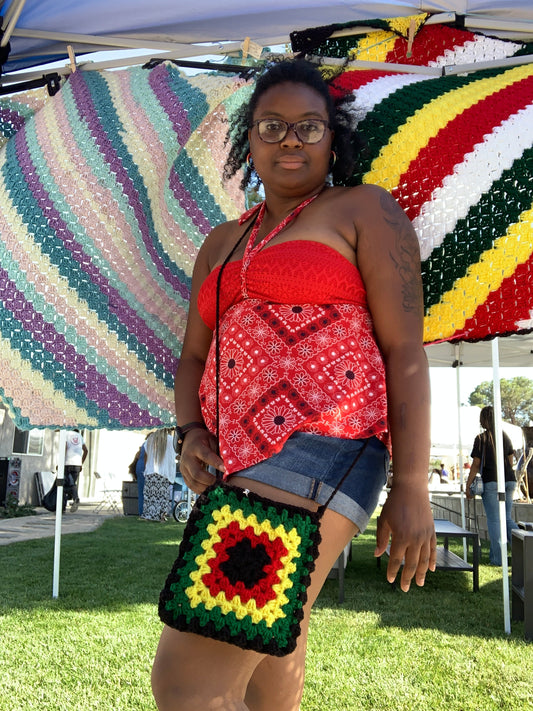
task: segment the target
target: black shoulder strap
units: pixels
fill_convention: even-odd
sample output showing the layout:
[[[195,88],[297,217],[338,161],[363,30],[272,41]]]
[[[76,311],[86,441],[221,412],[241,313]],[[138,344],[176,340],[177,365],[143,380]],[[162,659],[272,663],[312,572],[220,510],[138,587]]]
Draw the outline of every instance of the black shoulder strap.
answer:
[[[360,449],[355,456],[349,467],[337,484],[335,488],[330,495],[325,503],[319,507],[318,512],[321,517],[339,490],[343,483],[354,468],[360,458],[368,445],[370,440],[366,439]]]
[[[221,266],[217,277],[216,292],[216,314],[215,327],[215,360],[216,370],[215,375],[216,397],[216,426],[217,450],[219,450],[219,438],[220,416],[219,407],[220,353],[219,332],[220,310],[220,294],[222,279],[222,275],[225,268],[238,247],[251,230],[257,219],[258,214],[257,211],[254,218],[250,223],[224,260]]]

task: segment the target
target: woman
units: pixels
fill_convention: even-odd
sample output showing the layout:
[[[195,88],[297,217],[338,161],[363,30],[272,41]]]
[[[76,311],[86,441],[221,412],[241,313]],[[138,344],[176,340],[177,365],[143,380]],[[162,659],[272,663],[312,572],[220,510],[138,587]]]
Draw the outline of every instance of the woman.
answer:
[[[201,248],[194,269],[190,311],[175,387],[177,420],[182,429],[181,471],[188,486],[198,493],[214,481],[209,466],[230,477],[232,482],[272,499],[316,509],[334,487],[365,440],[370,442],[364,454],[322,517],[320,554],[312,578],[296,651],[284,658],[272,657],[167,627],[163,631],[153,669],[153,690],[159,709],[220,709],[297,711],[302,694],[307,631],[311,607],[333,563],[353,536],[363,530],[376,505],[388,473],[388,430],[394,452],[394,485],[380,516],[375,554],[382,555],[392,537],[387,576],[392,583],[402,563],[401,588],[407,592],[413,578],[422,586],[427,570],[435,567],[435,537],[427,484],[429,452],[429,392],[427,364],[422,344],[422,302],[418,242],[408,219],[387,192],[368,184],[354,188],[327,186],[329,172],[335,181],[352,173],[355,158],[347,114],[335,106],[318,70],[300,59],[271,66],[257,81],[253,95],[234,125],[227,177],[245,164],[244,185],[255,173],[264,186],[265,202],[260,209],[214,229]],[[226,267],[220,290],[220,457],[216,443],[214,342],[216,285],[220,265],[248,229]],[[297,402],[289,396],[298,390]]]
[[[482,409],[480,413],[480,424],[484,431],[481,435],[476,436],[471,454],[473,460],[466,486],[466,494],[469,499],[473,498],[470,488],[477,474],[481,473],[483,484],[482,500],[487,520],[487,525],[490,544],[489,557],[489,564],[498,566],[502,566],[500,526],[495,439],[494,413],[491,405]],[[503,431],[503,443],[505,482],[505,497],[507,540],[511,542],[512,530],[518,528],[511,516],[513,499],[516,486],[516,481],[513,468],[514,452],[512,443],[507,434]]]
[[[176,471],[176,459],[171,430],[162,429],[151,433],[148,437],[145,444],[146,449],[145,460],[142,519],[164,522],[168,515],[170,503],[170,486],[174,483]]]

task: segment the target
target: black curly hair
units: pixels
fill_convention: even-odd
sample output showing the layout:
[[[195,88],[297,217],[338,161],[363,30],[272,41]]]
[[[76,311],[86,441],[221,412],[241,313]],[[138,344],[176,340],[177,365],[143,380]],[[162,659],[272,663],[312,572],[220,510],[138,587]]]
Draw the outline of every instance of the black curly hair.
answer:
[[[335,132],[332,147],[338,157],[331,171],[333,184],[342,185],[353,175],[364,143],[359,133],[354,128],[346,105],[354,99],[350,96],[339,101],[334,100],[329,90],[329,86],[316,66],[303,59],[285,60],[270,63],[256,81],[251,98],[231,118],[231,126],[227,133],[226,142],[230,142],[231,146],[224,169],[224,179],[231,179],[242,167],[245,173],[241,183],[241,189],[245,190],[249,187],[257,187],[260,183],[260,179],[246,162],[249,149],[248,131],[252,125],[254,113],[260,98],[270,88],[286,82],[306,85],[322,96],[326,104],[330,127]]]

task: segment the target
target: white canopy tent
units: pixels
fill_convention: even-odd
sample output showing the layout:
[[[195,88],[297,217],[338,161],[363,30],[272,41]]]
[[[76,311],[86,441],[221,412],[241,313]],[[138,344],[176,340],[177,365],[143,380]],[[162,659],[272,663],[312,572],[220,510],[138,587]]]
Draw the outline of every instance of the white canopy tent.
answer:
[[[492,347],[490,341],[469,342],[463,341],[458,344],[446,342],[428,345],[426,351],[430,367],[492,367]],[[499,339],[499,358],[502,366],[519,368],[528,367],[533,367],[533,334],[514,334]]]
[[[504,38],[519,40],[533,40],[533,5],[530,0],[495,1],[477,0],[451,0],[411,2],[401,0],[360,2],[342,2],[338,0],[271,0],[266,7],[246,0],[199,0],[195,3],[177,3],[173,0],[153,0],[149,3],[138,0],[101,0],[66,2],[62,0],[6,0],[2,5],[3,16],[0,60],[2,64],[1,84],[7,87],[19,81],[42,75],[47,63],[72,60],[72,53],[78,56],[101,50],[116,52],[117,58],[103,62],[83,64],[82,68],[91,69],[129,65],[146,61],[146,52],[138,60],[131,56],[131,50],[150,50],[151,54],[165,58],[183,58],[240,51],[246,39],[262,47],[288,43],[291,32],[317,26],[410,15],[423,12],[440,13],[432,21],[452,21],[459,17],[465,28]],[[468,354],[478,350],[478,343],[461,345],[441,344],[427,348],[431,366],[439,360],[465,362]],[[498,370],[500,357],[499,347],[506,350],[509,342],[514,356],[514,341],[518,336],[491,343],[488,363],[486,343],[482,344],[485,362],[493,365],[495,384],[499,382]],[[504,596],[507,595],[505,628],[509,632],[506,556],[504,556]],[[503,453],[498,453],[501,472],[499,489],[503,492]],[[500,411],[499,388],[495,387],[495,410]],[[531,61],[531,57],[522,57],[515,61]],[[505,364],[514,364],[502,355]],[[125,59],[123,50],[129,50],[129,56]],[[502,547],[506,544],[502,529]],[[33,72],[20,72],[33,67]]]
[[[246,38],[263,47],[288,43],[291,32],[312,27],[363,20],[413,15],[422,12],[443,13],[435,21],[453,21],[456,15],[461,17],[465,28],[495,36],[520,40],[533,39],[533,6],[529,0],[496,1],[488,3],[481,0],[450,0],[411,2],[402,0],[351,2],[335,0],[271,0],[268,5],[251,3],[246,0],[200,0],[194,3],[177,3],[170,0],[154,0],[149,3],[139,0],[97,0],[66,3],[62,0],[5,0],[2,5],[4,35],[0,42],[2,48],[10,44],[9,55],[3,65],[2,83],[14,81],[18,69],[40,66],[48,62],[68,59],[67,45],[71,46],[76,55],[102,50],[147,49],[167,58],[183,58],[205,55],[207,42],[210,54],[225,54],[239,49]],[[136,63],[130,52],[127,59],[118,55],[118,66]]]
[[[507,336],[505,339],[496,338],[490,341],[433,344],[425,347],[430,367],[452,367],[456,369],[456,384],[458,420],[459,463],[461,482],[461,511],[463,527],[465,522],[463,467],[462,463],[460,377],[462,367],[484,367],[491,366],[493,370],[494,396],[494,413],[501,413],[500,377],[499,372],[500,364],[510,367],[533,367],[533,334]],[[495,421],[498,477],[498,490],[500,513],[500,530],[503,582],[504,620],[505,631],[509,634],[511,630],[510,619],[508,573],[507,542],[505,499],[504,458],[502,440],[502,426],[501,417],[496,417]]]

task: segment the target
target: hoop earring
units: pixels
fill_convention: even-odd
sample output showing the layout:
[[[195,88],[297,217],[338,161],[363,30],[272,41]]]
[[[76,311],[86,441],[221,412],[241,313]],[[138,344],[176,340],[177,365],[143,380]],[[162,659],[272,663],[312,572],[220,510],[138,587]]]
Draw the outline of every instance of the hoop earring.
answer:
[[[248,169],[252,170],[253,168],[253,160],[251,152],[249,152],[246,158],[246,165]]]
[[[333,168],[337,161],[337,156],[334,150],[331,151],[330,168]]]

